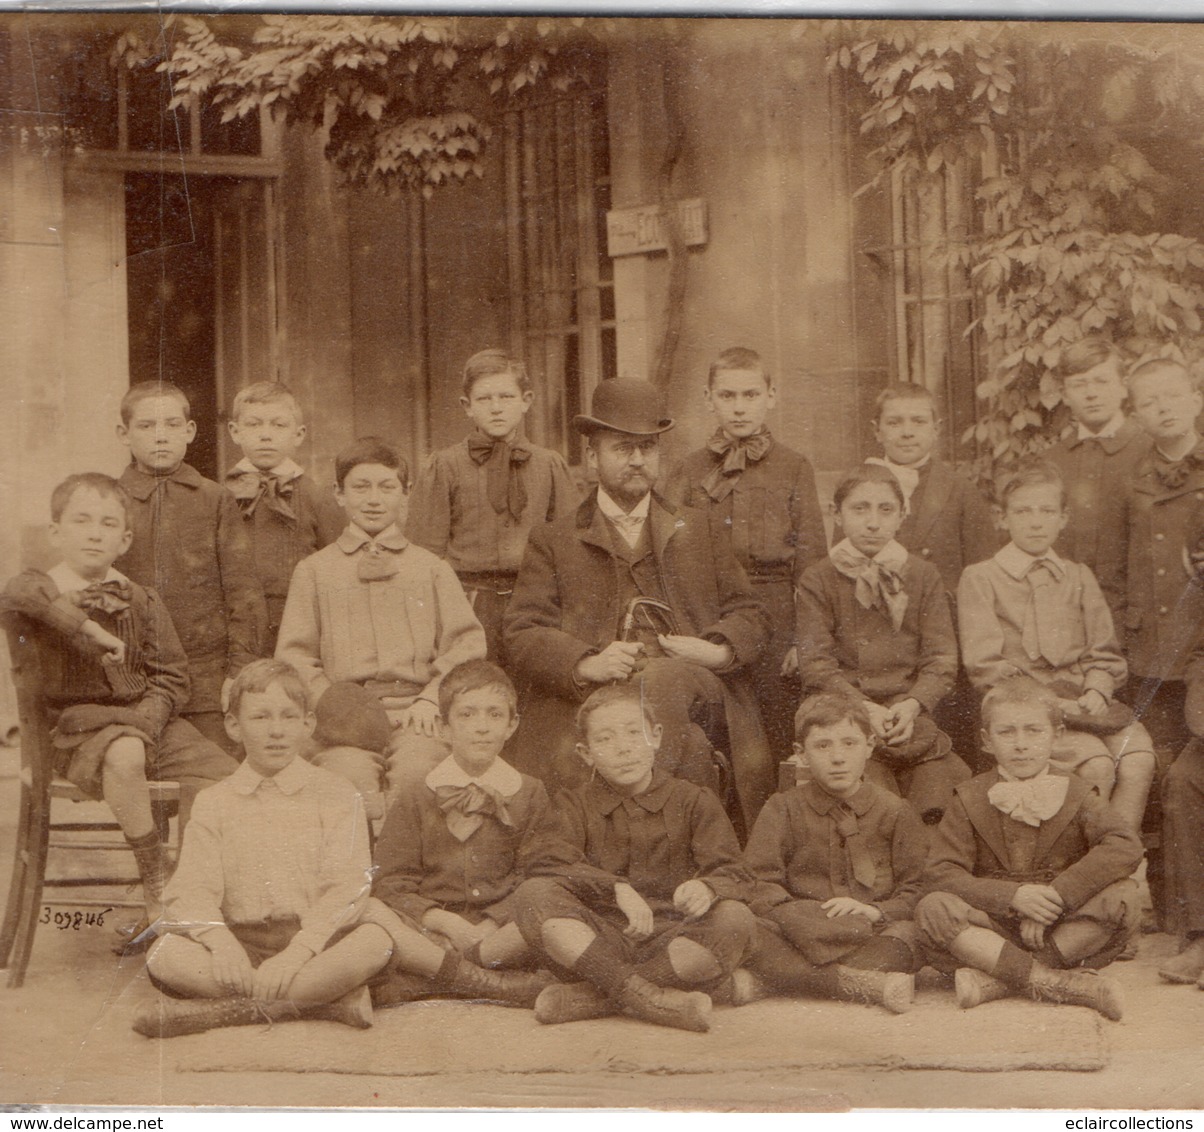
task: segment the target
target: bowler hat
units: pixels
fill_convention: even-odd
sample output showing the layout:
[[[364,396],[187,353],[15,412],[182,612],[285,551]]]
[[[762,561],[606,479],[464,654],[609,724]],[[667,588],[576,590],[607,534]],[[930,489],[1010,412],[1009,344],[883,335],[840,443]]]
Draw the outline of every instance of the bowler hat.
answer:
[[[652,435],[667,431],[673,427],[674,421],[664,415],[663,397],[659,389],[647,381],[629,378],[612,378],[601,381],[593,392],[590,415],[580,414],[574,417],[573,424],[578,432],[587,435],[599,429],[604,429],[635,435]]]

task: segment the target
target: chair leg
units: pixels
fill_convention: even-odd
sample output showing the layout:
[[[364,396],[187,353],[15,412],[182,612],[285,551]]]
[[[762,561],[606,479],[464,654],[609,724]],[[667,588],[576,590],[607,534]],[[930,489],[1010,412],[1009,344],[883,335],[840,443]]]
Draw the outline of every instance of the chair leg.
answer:
[[[11,881],[2,925],[0,929],[0,967],[7,967],[16,935],[28,872],[29,858],[29,841],[31,832],[32,790],[23,780],[20,789],[14,858]]]
[[[28,863],[25,875],[12,955],[9,963],[8,988],[17,988],[23,984],[31,953],[42,895],[48,855],[51,799],[45,794],[38,803],[31,797],[30,833],[27,853]]]

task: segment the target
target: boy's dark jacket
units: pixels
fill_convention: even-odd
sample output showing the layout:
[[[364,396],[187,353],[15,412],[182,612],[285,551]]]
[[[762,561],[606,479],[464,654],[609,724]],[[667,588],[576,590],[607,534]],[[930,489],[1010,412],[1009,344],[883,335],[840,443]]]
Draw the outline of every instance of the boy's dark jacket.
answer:
[[[926,870],[925,889],[951,893],[998,919],[1015,915],[1011,901],[1021,884],[1049,884],[1059,893],[1067,910],[1075,910],[1107,886],[1130,876],[1140,863],[1143,853],[1141,842],[1100,798],[1095,788],[1077,776],[1070,775],[1067,796],[1057,814],[1037,827],[1031,870],[1023,874],[1012,870],[1004,834],[1005,824],[1016,821],[995,808],[988,799],[989,788],[1003,780],[996,769],[956,786],[954,797],[934,835]]]

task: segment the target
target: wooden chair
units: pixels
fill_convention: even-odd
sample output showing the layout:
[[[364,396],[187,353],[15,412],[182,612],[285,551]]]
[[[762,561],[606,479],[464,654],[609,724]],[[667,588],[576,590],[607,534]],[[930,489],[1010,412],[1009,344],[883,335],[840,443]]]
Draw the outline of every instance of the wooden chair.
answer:
[[[73,852],[111,852],[128,847],[118,824],[113,821],[52,821],[51,809],[54,801],[91,802],[75,785],[54,773],[54,751],[51,744],[48,711],[43,691],[42,660],[45,650],[56,647],[49,630],[39,623],[18,613],[4,612],[0,616],[8,641],[20,723],[20,766],[19,803],[12,879],[0,934],[0,966],[8,967],[8,987],[22,986],[43,904],[67,903],[80,908],[141,907],[141,901],[126,899],[101,900],[83,894],[43,899],[44,888],[85,890],[100,887],[131,888],[141,883],[137,875],[45,876],[50,850],[67,848]],[[179,786],[173,782],[151,782],[150,795],[156,821],[165,837],[169,813],[178,806]]]

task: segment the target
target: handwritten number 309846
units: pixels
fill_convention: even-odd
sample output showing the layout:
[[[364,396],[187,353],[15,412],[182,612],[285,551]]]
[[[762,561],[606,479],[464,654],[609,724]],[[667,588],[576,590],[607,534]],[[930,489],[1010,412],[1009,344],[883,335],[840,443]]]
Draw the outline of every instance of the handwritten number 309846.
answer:
[[[112,907],[96,910],[66,910],[52,911],[49,906],[43,906],[41,918],[37,921],[42,925],[53,925],[62,931],[71,930],[78,931],[86,927],[104,927],[105,915],[112,911]]]

